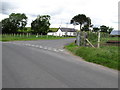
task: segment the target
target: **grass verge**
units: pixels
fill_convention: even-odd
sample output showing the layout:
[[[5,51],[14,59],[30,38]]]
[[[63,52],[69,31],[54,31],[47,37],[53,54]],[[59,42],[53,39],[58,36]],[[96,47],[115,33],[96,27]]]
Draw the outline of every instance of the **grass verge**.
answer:
[[[70,44],[65,46],[66,49],[70,51],[74,54],[81,57],[85,60],[89,62],[95,63],[98,64],[111,68],[118,70],[120,70],[120,67],[118,69],[118,65],[119,67],[120,65],[120,62],[118,52],[119,54],[118,47],[116,46],[103,46],[100,48],[85,47],[79,47],[77,46],[73,43]]]
[[[2,42],[9,41],[20,41],[24,40],[22,41],[33,40],[48,40],[61,39],[73,38],[75,37],[63,37],[49,36],[46,35],[42,36],[36,37],[36,35],[32,35],[27,37],[28,36],[15,36],[7,35],[3,35],[1,36],[0,37],[0,41],[4,41]]]

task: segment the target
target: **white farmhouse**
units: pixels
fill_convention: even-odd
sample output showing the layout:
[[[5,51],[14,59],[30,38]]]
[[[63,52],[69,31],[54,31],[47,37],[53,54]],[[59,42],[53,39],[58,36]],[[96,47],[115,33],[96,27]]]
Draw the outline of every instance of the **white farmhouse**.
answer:
[[[48,32],[47,36],[48,35],[59,36],[76,36],[76,32],[77,30],[73,28],[60,28],[56,31],[58,32]]]

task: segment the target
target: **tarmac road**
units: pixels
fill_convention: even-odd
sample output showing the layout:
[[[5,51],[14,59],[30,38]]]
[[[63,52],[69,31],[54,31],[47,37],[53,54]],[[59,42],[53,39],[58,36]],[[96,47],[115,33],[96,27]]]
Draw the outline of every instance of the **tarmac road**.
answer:
[[[74,41],[74,39],[63,39],[61,40],[47,40],[27,41],[23,41],[7,42],[2,44],[2,87],[5,88],[118,88],[118,72],[115,70],[110,69],[102,66],[87,62],[76,56],[70,54],[65,50],[63,48],[64,45]]]

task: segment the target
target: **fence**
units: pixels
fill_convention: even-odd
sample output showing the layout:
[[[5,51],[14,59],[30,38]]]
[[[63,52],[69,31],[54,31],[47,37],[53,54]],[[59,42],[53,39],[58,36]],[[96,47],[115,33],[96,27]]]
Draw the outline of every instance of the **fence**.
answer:
[[[0,40],[9,39],[7,38],[12,39],[29,39],[34,38],[38,39],[36,38],[45,39],[50,39],[54,38],[52,39],[56,38],[54,39],[61,38],[65,38],[66,37],[67,38],[69,36],[61,36],[63,37],[57,36],[47,35],[37,34],[39,33],[34,34],[28,33],[15,33],[7,34],[3,33],[5,34],[0,34]]]
[[[5,36],[10,37],[37,37],[35,38],[40,37],[46,37],[44,36],[48,37],[50,35],[44,35],[36,33],[37,34],[25,33],[20,34],[22,33],[17,33],[5,34],[5,33],[0,35],[3,37],[7,37]]]
[[[105,38],[109,37],[109,34],[105,33],[97,32],[77,32],[76,40],[76,44],[79,46],[90,46],[96,48],[94,47],[98,47],[99,49],[100,45],[100,38],[103,37],[101,38]]]

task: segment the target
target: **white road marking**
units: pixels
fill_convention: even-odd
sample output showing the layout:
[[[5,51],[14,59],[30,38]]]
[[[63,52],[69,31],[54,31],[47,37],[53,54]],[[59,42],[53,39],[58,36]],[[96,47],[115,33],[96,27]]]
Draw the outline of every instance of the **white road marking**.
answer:
[[[27,46],[30,44],[25,44]]]
[[[60,52],[58,50],[54,48],[53,51],[58,52]]]
[[[44,49],[47,49],[47,47],[44,47]]]
[[[30,45],[34,47],[36,45]]]
[[[31,46],[29,43],[27,46]]]
[[[52,50],[53,49],[49,47],[48,50]]]
[[[23,42],[22,45],[25,45]]]
[[[44,48],[41,46],[39,46],[39,48]]]
[[[35,45],[27,43],[21,43],[9,42],[1,42],[4,43],[10,43],[20,45],[29,46],[39,48],[51,51],[58,52],[63,52],[64,50],[63,49],[59,49],[50,47],[44,46],[44,47],[40,45]]]
[[[63,52],[64,50],[63,49],[59,49],[59,51]]]
[[[39,47],[39,45],[35,45],[35,47]]]

